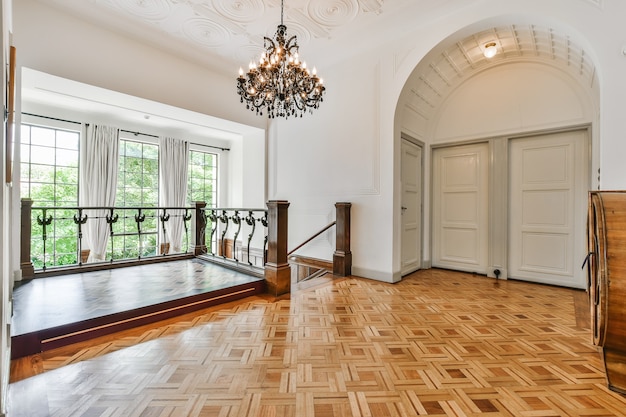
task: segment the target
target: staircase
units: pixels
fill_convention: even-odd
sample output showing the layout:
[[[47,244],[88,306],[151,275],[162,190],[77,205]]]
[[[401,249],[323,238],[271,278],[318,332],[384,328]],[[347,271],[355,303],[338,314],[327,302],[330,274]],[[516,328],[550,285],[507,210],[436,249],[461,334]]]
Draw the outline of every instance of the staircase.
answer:
[[[332,273],[333,267],[332,261],[329,261],[306,257],[295,255],[291,255],[288,259],[291,269],[292,283],[296,283],[323,276],[329,273]]]

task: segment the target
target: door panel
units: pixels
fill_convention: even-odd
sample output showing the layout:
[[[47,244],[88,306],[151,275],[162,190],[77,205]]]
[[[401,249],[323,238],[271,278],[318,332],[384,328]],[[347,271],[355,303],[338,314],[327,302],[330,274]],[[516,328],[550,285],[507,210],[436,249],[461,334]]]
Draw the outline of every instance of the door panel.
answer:
[[[510,169],[509,202],[510,211],[509,256],[509,277],[550,284],[581,288],[585,287],[585,276],[579,266],[585,255],[585,212],[587,205],[588,173],[586,135],[584,131],[551,134],[512,140],[510,144]]]
[[[435,149],[433,153],[433,266],[480,273],[487,273],[488,246],[488,143]]]
[[[422,192],[422,149],[418,146],[408,141],[403,139],[401,149],[402,154],[401,159],[402,217],[401,221],[402,225],[401,274],[405,275],[420,268],[422,259],[421,256],[421,241],[422,237],[421,226],[422,212],[421,208]]]

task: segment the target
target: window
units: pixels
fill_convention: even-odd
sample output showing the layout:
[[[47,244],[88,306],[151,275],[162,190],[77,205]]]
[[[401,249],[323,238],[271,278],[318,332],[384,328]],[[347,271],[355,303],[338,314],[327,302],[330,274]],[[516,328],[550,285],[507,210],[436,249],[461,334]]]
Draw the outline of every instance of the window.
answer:
[[[79,251],[82,247],[78,237],[78,227],[74,220],[79,202],[79,157],[80,131],[72,130],[73,124],[54,120],[43,126],[27,122],[21,125],[21,197],[33,199],[31,242],[32,261],[36,270],[53,266],[73,265],[79,263]],[[161,212],[154,208],[159,207],[159,147],[156,141],[144,142],[122,137],[119,144],[118,176],[115,203],[117,220],[112,226],[112,233],[107,246],[106,259],[119,260],[154,256],[164,253],[164,248],[158,248],[161,218]],[[218,155],[213,153],[191,150],[189,156],[187,206],[196,201],[205,201],[209,208],[217,206]],[[52,221],[44,226],[39,220],[44,218],[44,208],[46,218],[52,215]],[[90,184],[81,184],[87,188]]]
[[[78,205],[79,149],[80,132],[26,124],[21,125],[21,163],[20,168],[21,198],[32,198],[34,207],[74,207]],[[46,239],[43,238],[43,226],[38,224],[37,217],[43,218],[43,210],[33,210],[31,237],[31,252],[35,268],[42,268],[44,264],[44,243],[46,247],[45,266],[59,266],[77,263],[78,244],[76,230],[76,226],[73,221],[74,210],[46,210],[46,217],[52,216],[53,220],[46,228]]]
[[[218,155],[211,153],[191,150],[189,157],[188,182],[187,198],[189,205],[197,201],[203,201],[207,203],[207,207],[217,207],[217,181]]]
[[[116,194],[116,207],[157,207],[159,195],[158,190],[159,182],[158,145],[150,143],[137,142],[120,138],[119,155],[118,184]],[[128,258],[133,258],[156,255],[157,240],[157,228],[158,212],[153,209],[142,210],[142,215],[146,216],[144,222],[138,223],[135,217],[138,212],[135,208],[118,213],[119,219],[113,228],[114,235],[112,241],[113,249],[113,259]],[[139,226],[141,230],[141,236],[137,234]]]
[[[217,162],[218,158],[217,154],[199,151],[190,150],[188,176],[187,202],[188,206],[197,201],[206,202],[206,208],[217,207]],[[205,233],[205,242],[209,247],[213,247],[217,238],[213,235],[213,242],[206,241],[211,238],[209,232]],[[207,219],[206,231],[210,231],[213,227],[212,221]]]

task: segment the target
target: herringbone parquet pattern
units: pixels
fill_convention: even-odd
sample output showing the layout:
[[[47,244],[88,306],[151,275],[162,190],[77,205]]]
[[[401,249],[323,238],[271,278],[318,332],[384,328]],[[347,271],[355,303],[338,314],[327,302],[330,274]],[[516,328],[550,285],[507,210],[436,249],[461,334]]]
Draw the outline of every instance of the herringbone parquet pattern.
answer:
[[[573,290],[509,281],[499,281],[448,271],[430,270],[418,272],[395,285],[354,278],[340,279],[293,293],[291,298],[274,302],[256,298],[208,311],[190,320],[153,330],[139,340],[155,339],[104,355],[80,353],[90,358],[10,385],[9,417],[31,416],[33,410],[44,410],[53,416],[251,416],[478,416],[626,416],[626,398],[607,390],[601,357],[591,343],[590,330],[576,327]]]

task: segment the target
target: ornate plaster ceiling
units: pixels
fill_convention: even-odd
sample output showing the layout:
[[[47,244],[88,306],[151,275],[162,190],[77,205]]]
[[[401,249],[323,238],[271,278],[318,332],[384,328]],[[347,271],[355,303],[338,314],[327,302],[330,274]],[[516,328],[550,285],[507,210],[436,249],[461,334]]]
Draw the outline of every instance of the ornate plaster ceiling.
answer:
[[[263,36],[272,38],[281,19],[281,0],[37,0],[101,25],[138,38],[160,47],[202,62],[225,72],[236,73],[240,65],[246,65],[252,58],[257,59],[263,50]],[[288,34],[297,36],[301,55],[306,61],[323,60],[328,63],[335,58],[342,58],[345,51],[354,52],[369,44],[380,42],[399,29],[399,22],[392,18],[402,15],[404,10],[419,6],[421,13],[415,14],[413,20],[405,23],[413,24],[426,17],[429,10],[439,10],[468,0],[286,0],[284,7],[284,22],[288,29]],[[391,19],[395,22],[385,29]]]
[[[236,74],[237,69],[260,55],[264,36],[272,37],[280,20],[280,0],[37,0],[99,25],[209,66],[226,74]],[[441,101],[458,85],[475,74],[492,66],[515,62],[534,61],[558,67],[592,89],[596,78],[595,67],[587,51],[565,31],[538,20],[523,22],[517,21],[505,22],[500,19],[456,34],[443,41],[422,60],[408,80],[405,92],[409,96],[407,105],[426,119],[430,118]],[[284,21],[290,34],[297,35],[302,58],[317,66],[322,74],[324,67],[347,57],[345,52],[356,53],[362,48],[402,36],[428,19],[441,18],[474,0],[285,0]],[[497,56],[489,60],[483,56],[484,44],[490,41],[496,42],[498,50]],[[602,9],[602,0],[571,0],[588,3]]]

